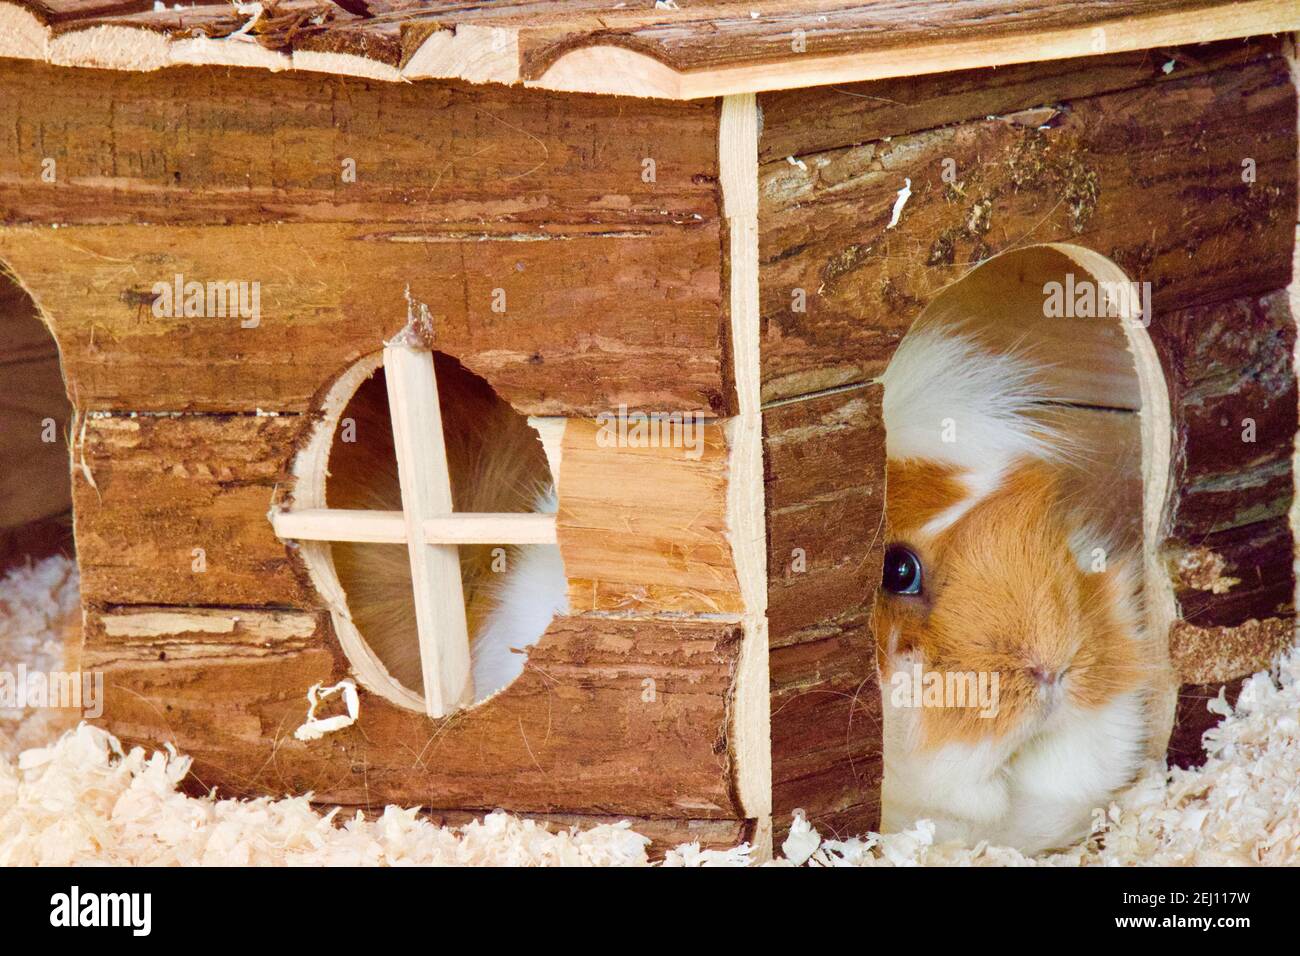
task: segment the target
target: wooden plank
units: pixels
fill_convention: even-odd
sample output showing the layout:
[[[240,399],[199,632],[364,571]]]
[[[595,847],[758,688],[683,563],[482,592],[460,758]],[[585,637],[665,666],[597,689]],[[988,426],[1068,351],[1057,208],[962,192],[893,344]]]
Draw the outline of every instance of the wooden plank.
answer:
[[[757,156],[761,118],[754,95],[728,96],[722,103],[719,150],[728,239],[729,315],[737,414],[725,423],[728,448],[726,514],[727,529],[743,611],[740,622],[744,636],[731,713],[736,792],[746,815],[756,819],[755,846],[761,860],[772,853],[772,792],[766,562],[765,547],[767,533],[762,442],[761,381],[761,346],[759,305]]]
[[[429,519],[424,522],[425,542],[444,544],[555,544],[558,539],[556,516],[551,514],[478,513],[443,516]]]
[[[631,31],[618,45],[573,49],[572,42],[555,43],[525,59],[524,75],[549,88],[685,99],[985,67],[1294,30],[1300,22],[1292,4],[1275,0],[1258,0],[1219,5],[1170,2],[1064,4],[1015,0],[957,0],[921,4],[908,0],[830,9],[815,0],[802,4],[776,0],[773,17],[752,17],[752,3],[718,5],[711,20],[692,31],[676,23],[654,23]]]
[[[1288,517],[1294,503],[1294,443],[1297,426],[1297,382],[1292,358],[1296,340],[1295,319],[1286,290],[1182,310],[1160,317],[1150,329],[1169,383],[1174,419],[1174,495],[1168,504],[1161,553],[1174,587],[1182,620],[1170,641],[1181,678],[1191,684],[1222,682],[1263,665],[1277,649],[1279,628],[1288,633],[1294,628],[1294,540]]]
[[[10,55],[44,57],[69,64],[148,70],[180,62],[340,71],[391,81],[432,75],[646,96],[688,98],[1037,60],[1290,30],[1300,25],[1292,5],[1280,0],[1119,0],[1061,4],[1046,0],[894,0],[867,4],[813,0],[716,0],[679,7],[631,6],[606,0],[517,1],[508,5],[449,2],[411,4],[403,0],[369,0],[364,18],[333,9],[324,22],[309,22],[304,12],[281,7],[259,13],[250,36],[261,43],[205,43],[204,37],[226,37],[244,28],[250,17],[214,3],[170,11],[132,2],[85,6],[73,0],[19,0],[0,9],[13,35],[7,38]]]
[[[876,680],[875,640],[870,629],[871,609],[880,575],[884,542],[885,446],[878,385],[772,406],[764,412],[767,510],[773,796],[773,812],[778,844],[795,808],[802,808],[823,833],[857,834],[878,826],[881,772],[880,698]]]
[[[400,512],[362,511],[337,509],[304,509],[276,513],[271,520],[279,537],[300,540],[406,544],[406,522]],[[555,515],[546,514],[481,513],[445,515],[426,519],[422,524],[424,540],[427,544],[451,545],[485,543],[502,544],[555,544],[557,539]]]
[[[466,610],[462,591],[459,552],[455,545],[427,543],[423,534],[424,521],[453,512],[452,492],[432,353],[395,340],[384,348],[384,365],[405,524],[420,653],[424,704],[429,717],[445,717],[474,698]]]
[[[538,242],[557,229],[611,232],[680,226],[717,218],[717,107],[711,103],[646,102],[632,110],[619,100],[457,83],[377,83],[316,73],[181,68],[155,73],[106,73],[0,59],[0,113],[11,120],[0,129],[0,221],[72,224],[318,222],[438,223],[441,231],[477,237],[497,231]]]
[[[85,604],[230,605],[312,608],[319,604],[291,547],[277,538],[266,515],[277,499],[277,488],[289,485],[289,466],[306,424],[299,416],[204,416],[152,417],[100,416],[81,420],[74,449],[75,467],[76,550],[81,571],[81,593]]]
[[[730,402],[722,311],[720,238],[716,221],[648,233],[643,235],[478,241],[423,228],[394,229],[338,224],[183,227],[118,226],[45,229],[0,226],[0,255],[33,294],[58,337],[70,390],[83,408],[128,411],[302,411],[312,407],[316,393],[362,356],[376,351],[401,328],[408,311],[404,290],[431,310],[430,342],[481,376],[522,413],[546,415],[594,414],[616,407],[724,411]],[[243,282],[249,313],[256,288],[260,313],[254,326],[231,311],[204,317],[154,316],[155,282],[171,286],[179,274],[188,282]]]
[[[759,98],[764,117],[759,159],[764,162],[861,144],[903,134],[1040,107],[1050,107],[1065,101],[1196,76],[1257,59],[1281,55],[1282,42],[1278,37],[1259,36],[1250,39],[1019,64],[993,69],[955,70],[922,77],[909,77],[764,93]],[[809,124],[807,116],[817,116],[816,124]]]
[[[1155,313],[1281,287],[1289,279],[1296,189],[1296,99],[1289,68],[1279,59],[1061,104],[1057,117],[993,118],[801,157],[803,168],[781,161],[762,165],[760,232],[764,323],[764,395],[767,401],[863,380],[880,373],[902,332],[940,288],[992,254],[1022,245],[1063,240],[1104,252],[1135,281],[1150,281]],[[888,226],[899,193],[910,179],[910,193],[895,227]],[[1243,182],[1242,156],[1255,160],[1256,182]],[[954,170],[955,183],[943,181],[945,167]]]
[[[104,604],[217,604],[230,594],[241,604],[316,607],[319,599],[301,572],[293,544],[279,539],[267,512],[294,489],[289,470],[308,424],[299,416],[184,416],[90,417],[77,452],[78,543],[86,601]],[[703,425],[701,457],[692,459],[685,448],[600,447],[596,440],[599,422],[573,419],[566,431],[557,536],[571,583],[570,600],[577,609],[740,614],[741,605],[726,525],[726,446],[718,423]],[[195,547],[203,548],[207,572],[192,573]],[[96,488],[88,483],[80,464],[83,457]]]
[[[105,633],[121,615],[135,626],[154,609],[123,608],[89,614],[86,667],[104,670],[108,693],[103,722],[128,745],[170,742],[194,757],[193,786],[218,786],[226,795],[307,794],[324,803],[378,810],[388,803],[465,810],[625,815],[686,820],[740,820],[731,792],[727,710],[740,642],[737,626],[715,622],[619,621],[596,618],[558,618],[531,653],[523,676],[497,697],[437,722],[362,690],[358,722],[310,743],[292,737],[306,715],[308,686],[346,677],[347,665],[329,634],[328,615],[315,616],[316,630],[306,637],[280,620],[277,640],[261,640],[271,623],[242,609],[188,609],[194,620],[171,625],[173,634],[146,626],[147,636],[129,641]]]
[[[721,424],[697,420],[684,444],[641,445],[634,437],[622,443],[617,436],[617,418],[606,421],[571,420],[565,430],[559,493],[558,539],[569,583],[569,602],[574,611],[613,611],[643,615],[684,612],[737,615],[743,608],[727,526],[727,448]]]

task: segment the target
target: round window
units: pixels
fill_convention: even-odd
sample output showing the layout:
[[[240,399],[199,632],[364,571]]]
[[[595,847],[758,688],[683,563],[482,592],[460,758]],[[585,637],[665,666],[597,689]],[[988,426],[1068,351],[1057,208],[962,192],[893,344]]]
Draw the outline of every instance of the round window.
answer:
[[[523,671],[527,648],[539,639],[555,613],[567,610],[565,578],[555,535],[556,499],[553,476],[538,432],[482,379],[448,356],[398,346],[350,368],[326,399],[323,424],[296,464],[299,481],[293,510],[272,516],[281,537],[299,539],[313,579],[330,604],[339,637],[361,683],[391,700],[438,716],[498,692]]]

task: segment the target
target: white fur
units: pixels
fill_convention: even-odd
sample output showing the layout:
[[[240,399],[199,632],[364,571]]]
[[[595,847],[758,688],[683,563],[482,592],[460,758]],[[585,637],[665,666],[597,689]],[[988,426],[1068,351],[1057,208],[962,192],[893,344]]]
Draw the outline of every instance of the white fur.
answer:
[[[504,578],[493,595],[493,606],[476,636],[472,650],[472,670],[476,699],[481,700],[504,688],[522,673],[527,655],[522,651],[538,641],[555,615],[568,613],[567,588],[563,562],[557,545],[525,545],[511,550]],[[536,510],[543,513],[556,513],[558,505],[554,489],[548,489],[539,499]]]
[[[981,347],[974,338],[934,325],[912,331],[904,338],[881,379],[884,386],[883,416],[887,426],[887,455],[894,460],[917,459],[949,465],[969,474],[971,482],[984,490],[996,487],[998,478],[1011,462],[1022,456],[1053,457],[1056,449],[1047,430],[1026,417],[1032,407],[1050,397],[1036,377],[1036,367],[1019,357],[991,352]]]
[[[909,828],[920,818],[934,822],[936,843],[953,840],[969,845],[985,840],[1030,854],[1075,843],[1090,833],[1094,808],[1106,806],[1113,794],[1135,776],[1143,756],[1145,715],[1140,693],[1121,695],[1100,709],[1086,710],[1065,704],[1044,719],[1028,723],[1019,734],[1001,738],[990,736],[977,744],[952,744],[933,750],[921,749],[920,708],[894,706],[887,689],[884,695],[884,782],[882,831],[895,833]],[[911,661],[898,655],[893,667],[910,670]]]

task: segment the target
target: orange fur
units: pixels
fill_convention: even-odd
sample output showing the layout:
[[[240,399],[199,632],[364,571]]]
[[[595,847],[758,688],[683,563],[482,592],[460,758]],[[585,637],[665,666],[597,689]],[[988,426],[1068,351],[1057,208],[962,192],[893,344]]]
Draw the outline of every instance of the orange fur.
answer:
[[[936,516],[965,499],[969,492],[960,480],[958,469],[952,466],[913,459],[887,462],[888,510],[890,517],[907,516],[910,528],[919,529]]]
[[[483,381],[451,358],[435,352],[435,365],[455,510],[462,512],[528,512],[551,479],[544,452],[533,428]],[[396,679],[415,692],[423,691],[408,553],[404,546],[336,542],[332,547],[335,566],[348,598],[349,609],[359,631]],[[400,510],[402,506],[383,369],[359,388],[342,416],[355,422],[356,442],[345,442],[340,428],[331,450],[327,502],[330,508]],[[471,642],[491,607],[493,591],[492,544],[460,547],[463,583]]]
[[[1139,684],[1144,668],[1134,620],[1125,619],[1133,579],[1122,557],[1111,556],[1109,570],[1095,573],[1080,570],[1069,545],[1073,524],[1052,465],[1027,458],[1016,463],[997,488],[944,530],[927,538],[921,529],[953,498],[954,479],[939,465],[890,462],[887,514],[892,539],[909,545],[921,559],[927,573],[923,594],[912,597],[881,593],[873,615],[882,670],[891,651],[919,653],[924,671],[999,673],[1000,704],[996,717],[982,720],[972,708],[925,708],[921,718],[926,748],[1014,733],[1041,706],[1034,670],[1070,674],[1068,698],[1080,708],[1095,709]]]

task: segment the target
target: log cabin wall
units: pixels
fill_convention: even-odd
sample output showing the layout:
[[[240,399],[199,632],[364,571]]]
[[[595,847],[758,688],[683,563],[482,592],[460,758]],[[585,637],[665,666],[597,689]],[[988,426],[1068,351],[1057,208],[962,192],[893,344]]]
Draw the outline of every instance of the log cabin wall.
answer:
[[[1181,610],[1169,641],[1183,696],[1170,756],[1179,761],[1196,759],[1206,696],[1260,667],[1293,638],[1292,448],[1296,430],[1295,321],[1284,290],[1290,280],[1297,183],[1296,90],[1280,40],[1264,39],[760,94],[760,272],[769,541],[774,822],[801,806],[822,832],[859,833],[877,824],[880,773],[879,704],[869,618],[883,544],[883,443],[878,376],[907,328],[939,289],[996,253],[1034,243],[1069,242],[1103,254],[1153,290],[1152,335],[1171,391],[1175,468],[1161,546]],[[905,185],[911,190],[895,226],[890,217]]]
[[[715,424],[701,458],[596,447],[590,416],[620,408],[700,412],[719,420],[734,412],[718,161],[719,104],[638,102],[453,83],[392,84],[307,74],[185,67],[152,74],[115,73],[0,59],[0,109],[13,120],[0,135],[0,258],[37,301],[60,343],[78,424],[74,474],[87,666],[107,673],[106,724],[128,744],[172,742],[195,758],[194,781],[233,794],[313,792],[319,801],[349,806],[422,805],[452,818],[497,806],[567,821],[633,816],[656,836],[733,845],[753,830],[737,788],[730,711],[740,650],[739,602],[725,532],[726,446]],[[274,536],[266,512],[293,499],[292,465],[332,381],[407,323],[407,295],[433,313],[432,343],[484,378],[522,414],[568,416],[560,525],[576,613],[553,623],[519,682],[488,703],[438,723],[364,692],[358,724],[309,745],[294,740],[308,686],[345,677],[350,670],[295,548]],[[184,279],[260,282],[261,316],[251,328],[235,317],[155,317],[153,284]],[[671,555],[642,587],[612,560],[622,542]],[[51,184],[39,178],[47,158],[58,173]]]

